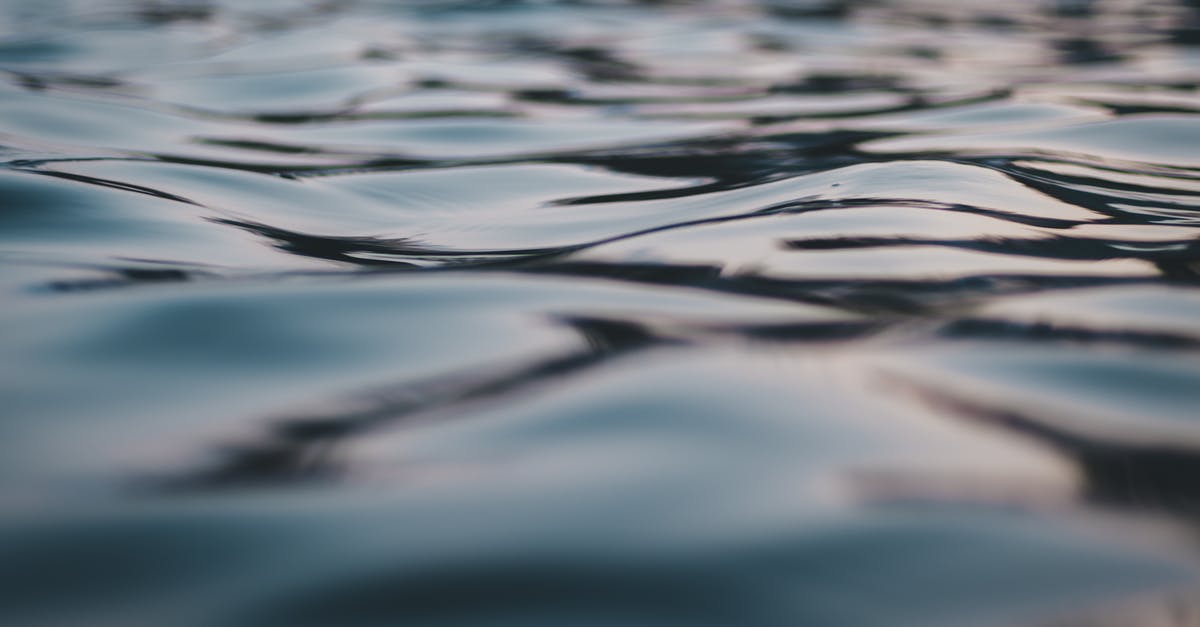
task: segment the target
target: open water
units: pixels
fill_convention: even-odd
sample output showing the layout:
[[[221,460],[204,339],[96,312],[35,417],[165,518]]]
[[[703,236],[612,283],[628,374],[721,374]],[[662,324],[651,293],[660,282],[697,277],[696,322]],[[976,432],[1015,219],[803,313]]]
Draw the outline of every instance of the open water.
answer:
[[[1200,6],[1172,0],[554,2],[129,0],[4,0],[0,23],[0,623],[15,626],[648,626],[725,627],[1194,626],[1200,621]]]

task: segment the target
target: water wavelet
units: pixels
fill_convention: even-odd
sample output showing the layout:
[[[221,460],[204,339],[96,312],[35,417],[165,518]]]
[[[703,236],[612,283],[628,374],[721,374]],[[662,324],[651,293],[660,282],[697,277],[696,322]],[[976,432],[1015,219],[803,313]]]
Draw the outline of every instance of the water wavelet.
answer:
[[[969,154],[987,151],[1009,154],[1023,150],[1036,154],[1088,155],[1103,158],[1172,166],[1182,169],[1196,169],[1200,164],[1192,149],[1198,138],[1197,117],[1183,114],[1145,114],[1124,116],[1115,120],[1050,129],[998,135],[974,134],[946,137],[911,137],[864,144],[864,150],[883,153],[894,152],[951,151]]]

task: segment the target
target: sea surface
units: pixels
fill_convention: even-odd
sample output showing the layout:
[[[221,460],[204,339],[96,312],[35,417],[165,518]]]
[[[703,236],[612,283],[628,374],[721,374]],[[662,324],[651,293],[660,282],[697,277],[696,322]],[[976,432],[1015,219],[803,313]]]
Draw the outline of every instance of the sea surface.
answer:
[[[1067,627],[1196,627],[1200,617],[1200,2],[1167,0],[712,0],[708,1],[4,0],[0,5],[0,623],[17,627]]]

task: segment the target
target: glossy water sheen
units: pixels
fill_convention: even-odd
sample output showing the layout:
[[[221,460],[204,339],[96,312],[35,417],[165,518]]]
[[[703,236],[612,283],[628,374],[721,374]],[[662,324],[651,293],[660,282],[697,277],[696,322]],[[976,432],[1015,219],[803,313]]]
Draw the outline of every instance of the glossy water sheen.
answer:
[[[6,0],[0,7],[0,623],[17,626],[514,626],[945,627],[1003,625],[1200,625],[1200,145],[1200,8],[1178,0],[552,2],[129,0]]]

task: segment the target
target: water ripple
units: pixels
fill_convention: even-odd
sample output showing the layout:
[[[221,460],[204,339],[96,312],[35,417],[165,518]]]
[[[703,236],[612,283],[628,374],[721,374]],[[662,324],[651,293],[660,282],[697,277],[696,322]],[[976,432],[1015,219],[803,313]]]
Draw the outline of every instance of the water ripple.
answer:
[[[1199,625],[1200,405],[1200,13],[1195,2],[868,0],[541,1],[13,0],[0,7],[0,415],[0,622],[24,625],[947,625]]]

